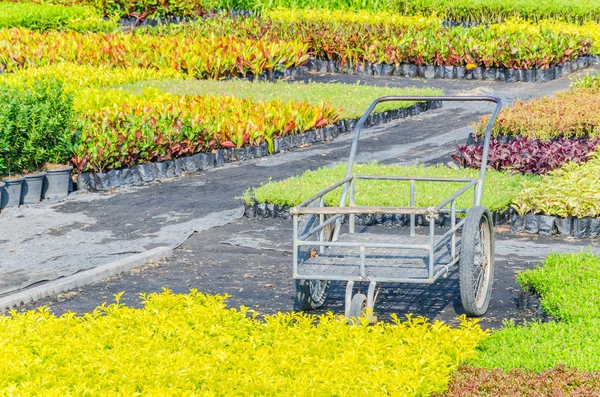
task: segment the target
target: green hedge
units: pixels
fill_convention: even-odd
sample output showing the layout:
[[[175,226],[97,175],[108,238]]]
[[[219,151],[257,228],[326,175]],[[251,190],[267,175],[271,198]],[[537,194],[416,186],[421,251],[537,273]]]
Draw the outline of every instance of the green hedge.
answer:
[[[512,369],[517,368],[538,372],[560,365],[587,370],[600,370],[600,293],[598,287],[600,279],[600,258],[589,252],[561,254],[554,253],[548,256],[544,262],[534,270],[528,270],[518,275],[517,279],[523,288],[540,295],[541,303],[545,312],[556,317],[558,322],[533,322],[521,327],[509,322],[480,345],[481,355],[475,363],[477,367]]]
[[[83,32],[88,31],[111,31],[117,29],[117,23],[108,20],[104,20],[95,8],[77,5],[69,6],[46,4],[7,2],[0,2],[0,27],[22,27],[34,30],[43,30],[70,29]]]
[[[72,123],[74,115],[71,95],[64,92],[62,82],[54,79],[36,79],[28,84],[17,86],[5,84],[0,85],[0,175],[9,175],[17,173],[34,171],[46,163],[66,163],[70,158]]]

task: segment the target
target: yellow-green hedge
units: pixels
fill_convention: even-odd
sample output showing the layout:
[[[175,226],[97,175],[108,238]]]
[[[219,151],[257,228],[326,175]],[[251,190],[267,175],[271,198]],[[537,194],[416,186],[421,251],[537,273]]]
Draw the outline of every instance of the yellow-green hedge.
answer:
[[[56,317],[45,308],[23,314],[0,317],[0,395],[29,396],[137,396],[236,396],[243,395],[284,396],[424,395],[445,389],[451,372],[463,361],[476,357],[475,346],[488,335],[474,322],[463,320],[459,328],[451,328],[441,322],[430,323],[420,318],[369,327],[347,325],[343,320],[332,315],[321,316],[316,326],[316,317],[295,313],[279,314],[259,321],[248,309],[227,309],[223,297],[205,295],[193,290],[188,295],[178,295],[166,290],[162,293],[142,296],[144,303],[141,309],[128,308],[118,303],[99,307],[93,313],[78,317],[71,313]]]

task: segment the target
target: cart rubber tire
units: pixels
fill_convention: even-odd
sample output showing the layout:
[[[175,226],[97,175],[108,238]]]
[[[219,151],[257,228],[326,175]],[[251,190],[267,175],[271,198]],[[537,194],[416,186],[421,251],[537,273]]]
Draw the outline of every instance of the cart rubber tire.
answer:
[[[298,310],[307,311],[315,310],[323,306],[327,298],[327,293],[330,285],[330,281],[324,280],[297,279],[295,284],[296,288],[296,295],[295,302]],[[300,235],[316,226],[319,221],[319,216],[314,215],[303,215],[299,221],[298,228]],[[300,248],[299,257],[300,264],[311,257],[311,247],[304,246]],[[333,234],[333,228],[326,227],[324,239],[327,241],[331,241]]]
[[[356,319],[360,317],[364,317],[366,313],[366,307],[367,297],[363,294],[358,293],[354,295],[351,301],[349,313],[349,320]]]
[[[460,295],[463,307],[468,316],[479,317],[485,314],[488,308],[491,296],[495,265],[494,258],[494,233],[492,217],[487,208],[482,206],[474,206],[468,211],[462,233],[459,272]]]
[[[324,280],[314,280],[296,279],[296,303],[299,310],[306,311],[315,310],[323,306],[327,298],[327,293],[330,285],[330,281]]]

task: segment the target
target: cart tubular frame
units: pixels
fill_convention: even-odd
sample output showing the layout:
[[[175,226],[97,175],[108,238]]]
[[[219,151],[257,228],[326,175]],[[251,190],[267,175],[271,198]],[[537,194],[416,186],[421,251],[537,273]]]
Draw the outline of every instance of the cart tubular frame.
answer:
[[[290,210],[293,220],[293,279],[335,280],[348,281],[350,286],[355,282],[381,282],[432,284],[441,276],[447,274],[450,268],[458,264],[460,257],[457,247],[457,232],[464,226],[465,218],[457,221],[456,214],[468,212],[467,208],[456,208],[456,199],[473,188],[474,193],[474,205],[481,205],[492,126],[502,106],[500,99],[489,96],[441,96],[437,97],[415,96],[406,97],[394,96],[386,96],[374,100],[356,125],[346,174],[344,178],[316,194]],[[358,147],[361,130],[367,118],[379,103],[395,101],[432,101],[446,101],[491,102],[496,104],[486,128],[481,166],[478,178],[445,178],[353,175],[353,166]],[[408,244],[352,242],[337,242],[343,218],[349,214],[349,233],[355,233],[355,218],[356,214],[401,214],[408,215],[410,220],[410,237],[415,236],[415,215],[425,215],[428,222],[429,234],[427,244]],[[366,275],[365,253],[368,248],[382,248],[415,249],[429,251],[427,278],[392,278],[370,277]],[[360,250],[360,275],[356,277],[325,274],[303,275],[299,270],[299,249],[303,246],[319,247],[320,254],[327,247],[346,247]],[[409,181],[410,185],[410,207],[368,207],[355,205],[355,183],[359,179]],[[464,184],[460,189],[437,205],[427,208],[415,207],[416,182],[460,182]],[[435,220],[439,214],[450,214],[451,228],[441,236],[435,236]],[[302,215],[319,215],[318,225],[300,235],[298,218]],[[342,196],[338,207],[324,207],[324,195],[341,188]],[[436,265],[436,251],[445,244],[449,246],[448,251],[438,256],[438,261],[449,254],[448,262]],[[335,223],[332,241],[324,241],[325,227]],[[318,241],[307,241],[309,236],[318,233]],[[308,206],[318,201],[318,206]],[[330,215],[330,219],[325,219],[326,215]]]

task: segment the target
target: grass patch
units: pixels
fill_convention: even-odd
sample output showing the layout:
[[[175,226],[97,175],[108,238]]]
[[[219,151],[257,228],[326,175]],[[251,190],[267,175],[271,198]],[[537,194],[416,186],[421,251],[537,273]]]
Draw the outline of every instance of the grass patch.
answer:
[[[247,203],[253,200],[263,203],[294,206],[343,178],[346,171],[346,165],[339,165],[332,168],[322,168],[276,182],[269,182],[260,187],[247,190],[243,196]],[[387,206],[409,206],[410,186],[408,182],[392,181],[368,181],[362,180],[356,183],[356,205]],[[492,211],[506,210],[522,188],[522,181],[536,179],[537,177],[510,174],[489,170],[486,175],[486,180],[482,204]],[[433,166],[417,165],[409,166],[383,165],[376,163],[356,164],[353,171],[357,174],[436,177],[453,178],[476,178],[479,170],[469,169],[454,170],[445,166]],[[461,188],[463,183],[450,183],[416,182],[416,205],[425,207],[438,204]],[[457,200],[457,207],[468,207],[473,205],[473,195],[471,190]],[[337,206],[341,198],[341,189],[326,195],[326,205]]]
[[[56,318],[45,307],[36,312],[0,316],[0,395],[45,396],[117,395],[182,396],[202,395],[211,396],[322,396],[383,395],[406,396],[427,395],[445,390],[451,373],[462,363],[476,356],[476,345],[488,335],[473,321],[463,319],[460,328],[451,328],[441,322],[430,323],[422,317],[371,326],[349,326],[344,318],[332,314],[321,316],[315,326],[316,316],[297,313],[280,314],[258,321],[248,309],[227,309],[223,297],[205,295],[193,290],[183,295],[168,293],[143,295],[143,308],[135,309],[116,304],[100,307],[80,318],[71,312]]]
[[[542,264],[535,269],[526,271],[517,276],[518,282],[525,288],[540,294],[543,308],[548,314],[556,316],[559,322],[533,322],[521,327],[510,323],[494,334],[482,344],[480,357],[475,364],[481,367],[511,369],[517,368],[538,372],[560,365],[587,370],[600,370],[600,294],[597,287],[600,280],[600,258],[587,252],[564,254],[550,254]]]
[[[600,258],[589,252],[561,254],[554,253],[549,255],[543,263],[532,270],[526,271],[517,275],[517,280],[523,288],[539,294],[541,298],[541,303],[545,313],[565,321],[590,318],[600,318],[600,291],[598,287],[600,283]]]
[[[432,89],[408,88],[375,87],[357,84],[325,83],[314,83],[306,84],[301,82],[295,83],[279,82],[275,83],[263,82],[252,82],[237,80],[221,81],[168,79],[159,81],[150,81],[121,85],[124,89],[140,93],[146,88],[158,88],[165,92],[178,95],[195,95],[218,94],[224,96],[234,96],[259,101],[266,101],[277,99],[284,101],[301,101],[316,105],[324,101],[332,103],[335,107],[342,107],[342,118],[355,118],[361,116],[373,100],[379,97],[389,95],[402,95],[409,96],[413,95],[438,96],[442,94],[441,90]],[[380,104],[376,109],[376,113],[409,106],[415,102],[395,102]]]
[[[521,369],[538,372],[560,365],[564,365],[570,368],[577,368],[585,370],[600,370],[600,319],[595,318],[587,320],[580,320],[573,322],[533,322],[520,327],[509,323],[481,344],[479,358],[474,363],[476,367],[511,369]]]

